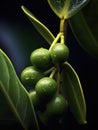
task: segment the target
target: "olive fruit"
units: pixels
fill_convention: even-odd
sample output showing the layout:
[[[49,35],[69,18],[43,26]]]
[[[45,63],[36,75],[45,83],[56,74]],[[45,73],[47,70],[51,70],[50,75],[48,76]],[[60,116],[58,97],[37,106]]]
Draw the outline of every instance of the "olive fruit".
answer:
[[[33,90],[30,90],[29,95],[33,105],[35,109],[41,112],[45,110],[46,106],[46,102],[45,104],[43,100],[40,100],[40,99],[35,89],[31,89]]]
[[[68,106],[68,103],[64,96],[60,94],[56,94],[52,99],[51,101],[50,99],[50,103],[49,101],[46,108],[46,112],[49,117],[51,117],[62,116],[63,114],[66,110]]]
[[[30,59],[32,64],[37,67],[41,69],[44,69],[48,67],[51,63],[51,56],[49,50],[44,48],[40,48],[35,50],[31,53]]]
[[[36,84],[37,81],[43,77],[44,77],[44,74],[35,67],[33,66],[28,66],[30,67],[26,67],[22,72],[21,75],[21,79],[24,84],[28,85],[32,85]]]
[[[30,91],[29,95],[33,104],[36,109],[37,109],[40,103],[40,100],[35,90],[36,89],[34,89]]]
[[[52,47],[51,50],[51,57],[53,62],[55,63],[59,63],[63,62],[67,60],[69,56],[69,50],[67,46],[64,44],[58,43]]]
[[[57,90],[57,82],[53,79],[49,77],[45,77],[41,79],[37,82],[37,83],[35,87],[35,89],[40,98],[44,100],[47,100],[53,97],[54,93],[55,94]]]
[[[46,106],[46,110],[43,112],[39,112],[39,117],[41,121],[44,125],[47,125],[52,124],[53,125],[58,124],[59,120],[61,120],[66,111],[68,107],[68,103],[66,99],[65,99],[63,95],[59,94],[55,94],[57,95],[53,95],[55,96],[48,102]]]

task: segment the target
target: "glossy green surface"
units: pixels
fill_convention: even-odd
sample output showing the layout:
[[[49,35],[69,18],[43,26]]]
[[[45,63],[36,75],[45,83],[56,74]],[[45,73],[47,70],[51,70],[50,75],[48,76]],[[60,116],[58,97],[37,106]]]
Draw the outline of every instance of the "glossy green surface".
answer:
[[[69,56],[69,50],[67,46],[64,44],[58,43],[52,47],[51,50],[51,56],[54,63],[61,63],[67,60]]]
[[[37,68],[44,69],[48,67],[51,63],[51,56],[49,50],[44,48],[40,48],[35,50],[31,53],[30,59],[32,64],[33,65],[37,67]]]
[[[48,116],[52,117],[50,116],[59,116],[63,115],[63,114],[66,110],[68,106],[68,103],[64,96],[60,94],[56,94],[53,98],[47,105],[46,111],[48,115]]]
[[[37,109],[40,103],[40,101],[39,97],[34,89],[30,91],[29,95],[33,104],[35,108],[36,109]]]
[[[26,67],[22,72],[21,75],[21,79],[24,84],[28,85],[32,86],[30,85],[35,85],[39,79],[40,79],[45,76],[44,75],[44,74],[35,67],[33,66],[28,66],[30,67]]]
[[[52,98],[55,93],[56,93],[57,89],[57,83],[54,79],[47,77],[43,77],[45,78],[40,79],[37,83],[35,87],[35,89],[40,98],[44,100]]]

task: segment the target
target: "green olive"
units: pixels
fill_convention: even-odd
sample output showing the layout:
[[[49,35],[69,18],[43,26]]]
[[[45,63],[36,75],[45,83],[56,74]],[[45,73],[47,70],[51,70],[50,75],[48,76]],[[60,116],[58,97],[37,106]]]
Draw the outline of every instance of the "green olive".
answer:
[[[44,74],[35,67],[33,66],[28,66],[30,67],[26,67],[22,72],[21,75],[21,79],[24,84],[28,85],[32,85],[36,84],[39,80],[40,79],[45,76],[44,75]]]
[[[64,44],[58,43],[52,47],[51,50],[51,57],[54,63],[59,63],[63,62],[67,60],[69,56],[69,50],[67,46]]]
[[[39,112],[39,117],[41,121],[44,125],[52,125],[50,124],[54,125],[59,123],[59,120],[61,120],[63,115],[64,115],[68,107],[68,103],[66,99],[65,99],[63,95],[59,94],[57,94],[47,103],[46,108],[47,109],[43,112]]]
[[[35,50],[31,53],[30,59],[32,64],[38,68],[43,69],[47,68],[51,63],[51,56],[49,50],[44,48],[40,48]]]
[[[37,93],[41,99],[46,100],[52,98],[55,93],[56,93],[57,89],[57,82],[53,79],[49,77],[45,77],[41,79],[40,79],[37,83],[35,87],[35,89]]]
[[[46,103],[42,100],[40,99],[35,89],[31,90],[30,89],[29,95],[33,105],[35,109],[41,112],[45,110],[46,106]]]
[[[40,103],[40,100],[34,88],[33,90],[31,90],[29,94],[32,102],[35,108],[37,109]]]
[[[53,100],[49,100],[51,101],[47,104],[46,111],[47,115],[50,117],[62,116],[63,114],[66,110],[68,106],[68,103],[64,96],[60,94],[56,94],[52,99]]]

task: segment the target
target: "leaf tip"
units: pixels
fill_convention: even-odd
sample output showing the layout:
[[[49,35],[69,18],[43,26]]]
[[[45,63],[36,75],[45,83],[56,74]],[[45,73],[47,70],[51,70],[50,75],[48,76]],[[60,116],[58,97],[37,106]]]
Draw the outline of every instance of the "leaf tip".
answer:
[[[21,9],[24,10],[24,5],[21,5]]]

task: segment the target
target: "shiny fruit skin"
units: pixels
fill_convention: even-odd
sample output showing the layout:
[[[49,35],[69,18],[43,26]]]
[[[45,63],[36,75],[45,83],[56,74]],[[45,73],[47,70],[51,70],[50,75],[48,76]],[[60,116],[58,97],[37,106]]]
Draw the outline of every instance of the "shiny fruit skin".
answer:
[[[67,46],[64,44],[58,43],[52,47],[51,50],[51,57],[53,62],[56,63],[61,63],[67,60],[69,56],[69,50]]]
[[[40,79],[37,83],[35,87],[35,89],[37,93],[41,99],[46,100],[52,98],[55,93],[56,93],[57,89],[57,82],[53,79],[49,77],[45,77],[41,79]]]
[[[47,68],[51,63],[51,56],[49,50],[44,48],[40,48],[35,50],[31,53],[30,59],[32,64],[38,68],[43,69]]]
[[[57,125],[56,126],[61,122],[59,122],[62,118],[65,113],[66,115],[66,111],[68,107],[68,103],[66,99],[65,99],[63,95],[59,94],[57,94],[47,103],[46,108],[47,109],[43,112],[39,112],[39,117],[42,123],[47,126],[51,125],[53,126]]]
[[[26,67],[22,72],[21,75],[21,79],[24,84],[29,85],[35,85],[36,83],[37,81],[38,83],[39,79],[40,79],[45,76],[44,75],[44,74],[35,67],[33,66],[28,66],[30,67]]]
[[[53,98],[52,100],[49,100],[51,101],[47,104],[46,113],[47,113],[49,117],[52,117],[55,116],[53,117],[58,116],[64,115],[63,114],[66,110],[67,106],[68,108],[68,103],[64,96],[60,94],[56,94]]]
[[[30,91],[29,95],[31,100],[33,104],[35,109],[37,109],[40,103],[40,100],[35,90],[36,89],[34,89]]]

